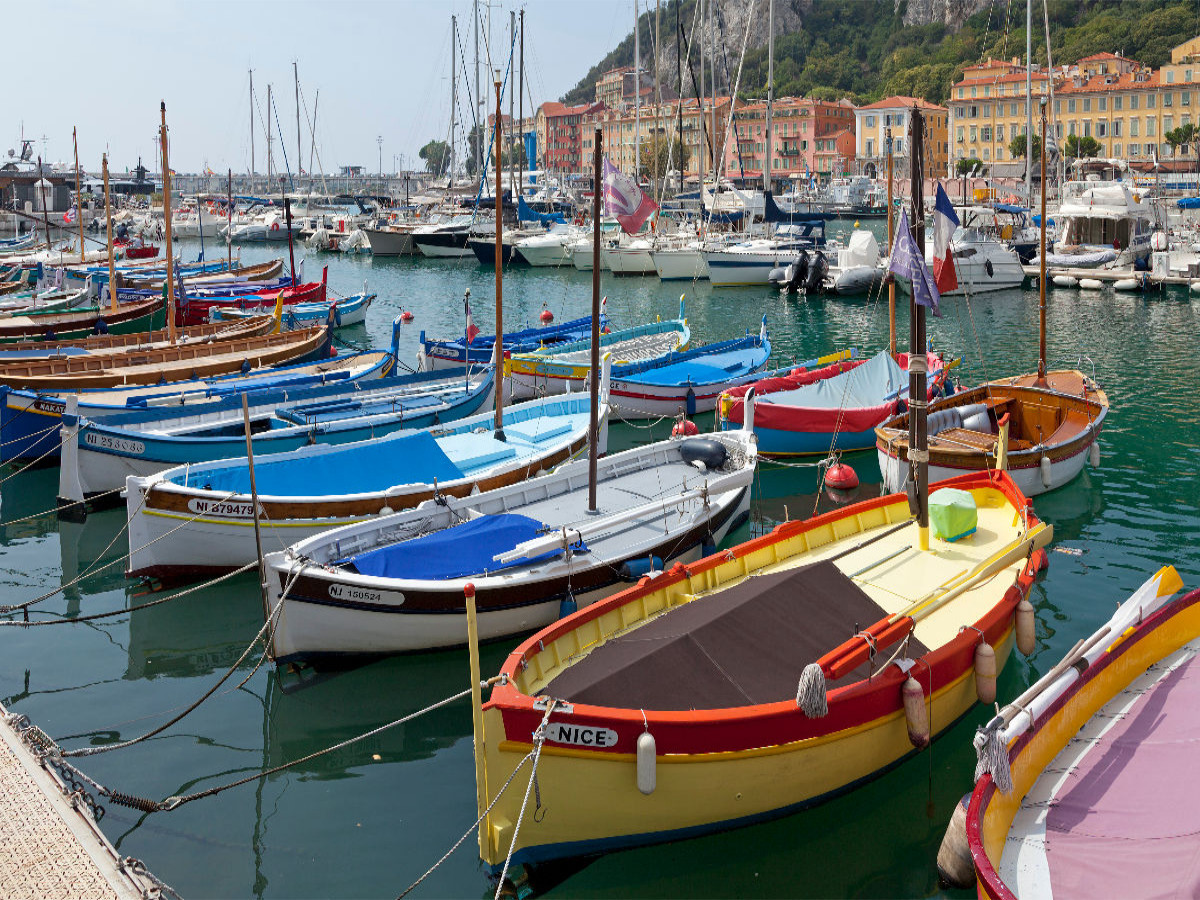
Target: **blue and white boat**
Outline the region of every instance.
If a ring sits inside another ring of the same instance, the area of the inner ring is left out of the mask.
[[[200,380],[62,393],[16,389],[0,386],[0,462],[35,461],[51,464],[57,463],[60,455],[60,428],[68,393],[78,398],[79,414],[93,418],[129,409],[144,408],[180,408],[211,402],[214,398],[273,390],[284,390],[381,378],[393,370],[394,352],[381,350],[342,355],[318,362],[258,370]]]
[[[366,313],[378,295],[371,293],[362,293],[322,302],[312,302],[300,303],[285,307],[282,314],[283,326],[292,330],[305,327],[317,322],[328,322],[332,310],[335,329],[365,323]],[[261,314],[258,308],[269,309],[272,304],[271,298],[260,298],[260,304],[254,307],[238,308],[213,306],[210,310],[210,322],[229,321],[247,318]]]
[[[485,367],[470,373],[433,372],[390,377],[365,383],[343,382],[311,388],[267,390],[247,396],[254,456],[283,453],[315,444],[340,444],[372,439],[403,429],[421,429],[448,423],[477,412],[490,402],[494,385],[494,368]],[[63,419],[58,504],[82,513],[84,500],[93,508],[118,504],[117,494],[129,475],[144,476],[181,464],[197,464],[246,454],[245,425],[241,394],[229,394],[181,410],[175,407],[138,409],[94,419],[76,414],[78,399],[69,396]]]
[[[461,367],[468,361],[474,364],[489,364],[494,356],[495,335],[478,334],[468,346],[464,336],[443,340],[428,339],[423,329],[419,339],[418,361],[420,370]],[[544,346],[552,346],[586,339],[590,333],[591,317],[587,316],[559,324],[540,327],[529,327],[503,334],[503,345],[506,352],[519,353],[533,352]],[[607,327],[608,320],[602,309],[601,316],[601,329]]]
[[[682,415],[690,416],[714,410],[718,398],[723,391],[757,379],[772,352],[764,315],[759,334],[719,342],[668,355],[663,359],[614,367],[611,389],[611,401],[615,414],[623,418],[655,418]]]
[[[503,437],[493,433],[494,413],[476,415],[447,426],[332,446],[316,446],[255,458],[254,469],[263,546],[269,549],[286,546],[331,528],[430,503],[517,484],[563,463],[586,447],[592,410],[588,394],[576,394],[564,397],[548,397],[508,407],[503,412]],[[189,579],[232,570],[255,560],[255,517],[246,457],[169,469],[149,477],[130,477],[126,484],[131,575]],[[607,364],[602,378],[597,447],[602,454],[607,446]]]

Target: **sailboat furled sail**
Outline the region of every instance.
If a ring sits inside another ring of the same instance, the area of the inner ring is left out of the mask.
[[[603,193],[605,214],[616,218],[624,232],[628,234],[637,233],[650,215],[659,209],[653,199],[642,192],[634,180],[619,170],[605,155],[603,167]]]

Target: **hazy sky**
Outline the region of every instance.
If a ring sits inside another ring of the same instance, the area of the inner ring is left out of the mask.
[[[166,100],[173,170],[246,171],[250,158],[249,71],[252,67],[259,110],[266,115],[266,87],[272,83],[278,122],[292,172],[296,162],[296,111],[292,62],[298,63],[302,100],[310,116],[319,91],[315,144],[324,172],[355,163],[378,171],[381,135],[384,171],[400,166],[421,167],[416,152],[431,138],[445,139],[450,121],[450,18],[457,14],[470,92],[474,93],[472,0],[111,0],[101,3],[78,0],[36,0],[30,21],[44,23],[5,43],[5,69],[14,88],[0,96],[4,135],[0,153],[17,147],[22,130],[48,162],[72,160],[71,127],[78,127],[81,166],[97,172],[105,148],[118,171],[134,165],[139,154],[153,171],[160,101]],[[633,0],[525,0],[526,107],[559,97],[576,84],[589,68],[633,29]],[[507,65],[509,12],[522,6],[496,2],[490,7],[497,65]],[[255,161],[258,172],[265,171],[265,137],[256,111]],[[309,168],[309,125],[301,112],[302,166]],[[471,112],[459,60],[461,119],[469,124]],[[492,97],[491,79],[481,72],[481,82]],[[276,167],[284,168],[275,140]],[[480,0],[480,14],[486,23],[487,8]],[[486,27],[481,25],[481,58]]]

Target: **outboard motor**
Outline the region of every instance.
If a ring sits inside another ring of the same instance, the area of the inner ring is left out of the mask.
[[[797,258],[787,266],[773,269],[769,276],[769,281],[778,287],[782,292],[793,293],[799,292],[805,286],[809,271],[809,263],[807,253],[801,252]]]
[[[806,292],[819,293],[824,292],[826,279],[828,272],[828,263],[824,253],[819,250],[810,250],[804,256],[807,266],[807,271],[803,282],[803,286]]]

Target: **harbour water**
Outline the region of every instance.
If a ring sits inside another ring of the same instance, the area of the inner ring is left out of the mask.
[[[1113,403],[1098,469],[1033,504],[1056,529],[1050,568],[1034,589],[1038,643],[1032,658],[1013,657],[1000,679],[1000,699],[1010,698],[1058,659],[1160,565],[1174,563],[1188,586],[1200,586],[1200,298],[1182,291],[1146,295],[1073,291],[1050,293],[1049,366],[1092,370]],[[121,852],[141,859],[186,897],[385,897],[400,893],[455,842],[476,818],[469,707],[463,701],[284,772],[148,817],[109,803],[102,827]],[[939,894],[933,862],[946,822],[973,775],[972,729],[989,715],[978,707],[926,751],[858,790],[803,813],[734,832],[607,856],[582,869],[549,892],[560,897],[927,896]],[[263,623],[255,578],[249,575],[163,605],[93,622],[0,629],[0,698],[71,748],[137,736],[180,712],[234,664]],[[111,789],[154,799],[200,791],[299,758],[402,717],[468,686],[466,651],[458,650],[384,660],[340,673],[278,673],[252,655],[218,693],[175,726],[141,745],[83,759],[80,768]],[[3,474],[3,522],[32,518],[0,528],[0,575],[5,603],[22,602],[64,584],[64,591],[35,607],[34,621],[53,621],[131,606],[154,598],[123,578],[124,512],[95,513],[82,525],[55,520],[56,468]],[[682,292],[696,340],[710,342],[754,330],[766,314],[777,366],[849,345],[873,351],[887,345],[887,298],[784,297],[772,289],[725,289],[646,278],[615,279],[604,274],[609,316],[617,327],[675,315]],[[331,288],[356,293],[364,280],[379,297],[364,326],[341,331],[343,341],[386,347],[393,317],[406,308],[416,315],[401,337],[401,357],[413,362],[420,328],[438,336],[461,333],[467,287],[477,325],[491,331],[494,275],[474,262],[309,255],[307,277],[327,263]],[[963,359],[958,376],[965,385],[1037,367],[1038,292],[1028,289],[947,301],[928,329],[933,345]],[[506,327],[535,323],[544,303],[560,321],[589,311],[591,278],[581,271],[513,268],[504,281]],[[831,507],[833,500],[818,493],[815,469],[763,464],[751,523],[732,537]],[[414,896],[490,896],[472,836],[414,892]],[[861,477],[860,499],[878,493],[879,471],[872,452],[848,456]],[[666,435],[669,422],[649,430],[617,423],[610,450]],[[515,640],[483,647],[483,673],[495,672]],[[279,248],[243,247],[244,262],[275,256]],[[898,331],[905,350],[908,319],[901,302]],[[542,797],[550,815],[571,797]],[[184,242],[186,258],[194,258],[198,243]]]

